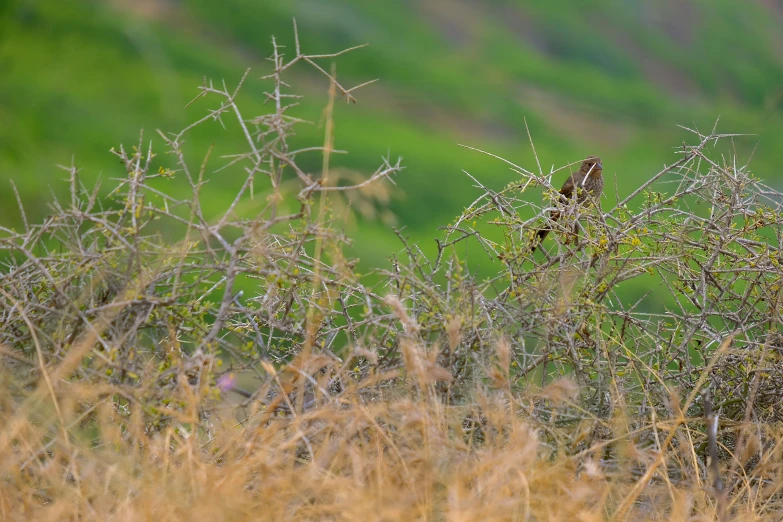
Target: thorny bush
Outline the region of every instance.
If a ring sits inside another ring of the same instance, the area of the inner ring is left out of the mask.
[[[229,396],[245,420],[259,411],[254,427],[307,414],[320,426],[317,411],[408,398],[431,401],[461,412],[460,430],[441,433],[482,444],[504,433],[482,401],[501,396],[505,408],[535,427],[548,451],[594,457],[609,471],[628,465],[636,485],[655,479],[699,485],[706,475],[707,449],[704,404],[712,405],[720,419],[721,455],[731,457],[725,466],[726,490],[741,496],[767,481],[780,482],[779,443],[768,420],[779,418],[781,371],[780,311],[783,214],[781,194],[760,182],[735,156],[713,158],[713,145],[734,136],[693,132],[695,142],[678,150],[679,158],[626,196],[607,194],[600,210],[566,206],[541,252],[531,253],[532,237],[559,201],[550,182],[553,172],[526,169],[503,159],[521,179],[500,191],[489,190],[473,177],[481,194],[444,232],[432,257],[406,240],[389,268],[360,277],[341,251],[347,239],[331,217],[333,196],[385,183],[403,167],[386,157],[376,172],[356,185],[340,185],[330,180],[331,123],[323,146],[293,148],[296,98],[283,78],[294,64],[307,62],[331,81],[331,99],[354,97],[318,61],[340,55],[303,55],[297,40],[294,56],[287,62],[275,42],[269,86],[270,113],[247,119],[235,101],[248,73],[234,89],[205,82],[198,95],[217,100],[213,111],[178,133],[158,132],[166,152],[175,158],[176,169],[157,167],[152,144],[114,150],[126,172],[107,198],[80,183],[78,168],[70,166],[70,200],[53,203],[51,216],[39,225],[26,223],[22,232],[1,228],[0,246],[5,264],[0,280],[0,349],[5,360],[2,447],[5,470],[38,468],[54,450],[65,452],[72,478],[79,462],[71,447],[74,430],[96,430],[106,418],[121,429],[108,439],[117,444],[165,433],[169,447],[185,444],[171,433],[196,433],[204,448],[220,438],[216,413]],[[184,154],[183,143],[196,126],[230,118],[245,136],[245,152],[230,158],[219,174],[242,173],[246,182],[218,217],[206,216],[201,206],[209,161]],[[278,456],[312,463],[324,433],[305,436],[297,430],[278,434],[293,450]],[[481,246],[497,273],[480,279],[458,254],[463,241]],[[360,428],[383,434],[374,442],[392,447],[405,430],[390,417]],[[188,198],[177,198],[151,181],[170,176],[185,177],[191,190]],[[250,218],[239,207],[261,187],[272,194]],[[307,172],[298,165],[301,155],[319,153],[325,158],[321,172]],[[614,508],[626,511],[641,495],[633,486]],[[622,439],[639,450],[622,458],[615,443]],[[543,187],[543,204],[534,203],[533,187]],[[170,230],[183,231],[177,241],[170,240]]]

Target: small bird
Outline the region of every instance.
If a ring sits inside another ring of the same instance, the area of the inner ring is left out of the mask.
[[[575,197],[578,205],[588,205],[594,203],[600,203],[604,182],[602,175],[602,163],[600,158],[596,156],[589,156],[582,163],[579,171],[573,172],[565,182],[559,192],[561,201],[565,203],[570,199]],[[537,246],[542,242],[552,229],[548,227],[538,230],[536,236],[533,240],[532,253],[536,250]],[[557,221],[561,216],[561,211],[552,210],[550,214],[550,220]]]

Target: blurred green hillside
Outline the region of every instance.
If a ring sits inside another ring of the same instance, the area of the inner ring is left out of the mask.
[[[383,155],[403,156],[406,170],[397,178],[390,209],[414,240],[432,248],[436,228],[446,224],[479,194],[462,168],[495,189],[516,179],[504,164],[457,146],[461,142],[499,154],[533,171],[537,169],[525,128],[526,120],[545,171],[594,153],[603,156],[609,197],[604,206],[614,203],[615,176],[620,198],[675,159],[674,148],[690,137],[678,124],[709,130],[720,116],[719,130],[757,134],[736,143],[741,157],[748,157],[754,148],[753,171],[773,185],[781,183],[778,166],[783,161],[783,5],[775,1],[530,0],[526,1],[412,0],[405,1],[319,0],[115,0],[111,1],[5,0],[0,13],[0,221],[20,226],[21,220],[8,179],[15,180],[32,221],[44,216],[51,193],[66,194],[65,173],[54,165],[76,163],[85,182],[123,176],[125,172],[108,150],[123,143],[127,148],[138,142],[140,128],[162,153],[162,142],[153,130],[176,131],[204,115],[216,100],[186,106],[205,77],[234,86],[248,66],[253,71],[240,99],[248,118],[269,110],[262,105],[272,34],[293,53],[292,18],[296,17],[304,52],[325,53],[364,43],[370,46],[337,59],[339,80],[353,85],[377,78],[381,81],[357,91],[357,105],[339,105],[335,115],[336,146],[351,153],[334,158],[335,165],[372,173]],[[298,140],[313,145],[322,141],[321,115],[328,85],[326,79],[303,66],[294,85],[307,99],[292,113],[316,124],[299,128]],[[350,224],[357,253],[368,266],[381,264],[399,245],[387,223],[367,215]],[[187,146],[197,163],[213,141],[220,155],[243,150],[235,127],[216,124],[201,128]],[[212,159],[209,203],[219,210],[242,180],[229,171],[215,172],[226,160]],[[317,172],[321,159],[313,156],[308,167]]]

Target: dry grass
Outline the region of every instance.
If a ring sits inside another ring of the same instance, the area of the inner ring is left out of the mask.
[[[404,372],[411,377],[407,385],[377,386],[394,374],[357,379],[344,375],[350,385],[337,395],[318,394],[310,407],[284,411],[255,400],[246,404],[237,423],[237,409],[198,396],[184,378],[175,392],[183,407],[175,422],[157,431],[146,427],[142,410],[118,400],[118,390],[76,385],[58,394],[59,413],[49,400],[19,404],[7,391],[3,395],[0,508],[3,520],[206,520],[715,520],[717,503],[701,473],[695,448],[701,436],[691,430],[674,431],[683,419],[661,419],[644,427],[662,438],[675,434],[679,444],[662,451],[637,445],[639,433],[627,433],[628,419],[618,416],[607,424],[557,423],[578,410],[576,385],[563,379],[536,393],[511,393],[504,344],[498,344],[497,364],[487,370],[492,382],[476,389],[470,399],[458,405],[444,404],[427,365],[424,347],[410,343]],[[777,520],[780,507],[780,434],[752,471],[766,480],[740,485],[731,508],[737,520]],[[293,398],[300,388],[290,380],[293,366],[334,380],[339,367],[321,355],[309,361],[298,360],[270,380],[269,388],[285,387]],[[530,412],[545,404],[552,417],[544,423]],[[52,437],[61,421],[68,436]],[[577,450],[585,438],[593,441],[586,449]],[[658,463],[659,473],[644,473]]]
[[[160,430],[145,429],[141,409],[121,405],[115,390],[75,386],[58,395],[61,417],[69,437],[52,438],[52,429],[60,422],[50,400],[15,408],[8,392],[3,398],[2,477],[0,511],[4,520],[432,520],[606,520],[617,514],[623,520],[714,520],[717,504],[696,468],[698,456],[686,454],[698,441],[661,452],[635,445],[635,435],[624,432],[627,419],[615,418],[600,442],[577,452],[579,438],[592,437],[584,425],[558,428],[554,419],[544,425],[528,413],[546,401],[553,415],[568,416],[576,386],[561,380],[536,394],[518,395],[509,391],[508,367],[494,366],[492,385],[482,386],[462,405],[444,405],[426,368],[423,346],[411,345],[405,371],[415,378],[406,385],[379,389],[373,376],[358,381],[346,376],[351,386],[335,396],[320,395],[309,409],[282,413],[256,400],[247,404],[240,423],[229,406],[215,407],[197,396],[183,379],[176,393],[185,405],[176,422]],[[739,520],[772,520],[780,506],[773,484],[742,492],[736,511]],[[660,472],[648,478],[642,471],[659,460],[661,469],[680,469],[679,480]],[[320,356],[310,367],[334,378],[334,364]],[[664,418],[648,428],[665,436],[677,423]],[[625,516],[617,511],[641,483],[644,488]],[[778,456],[779,441],[767,450]],[[207,420],[196,413],[205,409],[211,412]],[[287,379],[286,370],[272,383]],[[296,361],[296,365],[306,369],[308,361]],[[763,465],[778,467],[772,459]],[[688,430],[681,437],[695,436]]]

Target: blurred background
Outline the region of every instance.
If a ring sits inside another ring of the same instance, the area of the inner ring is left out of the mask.
[[[753,157],[752,170],[771,185],[782,185],[783,145],[783,2],[779,0],[540,0],[480,2],[476,0],[218,0],[3,0],[0,4],[0,223],[20,226],[21,220],[9,179],[16,182],[31,222],[45,217],[52,195],[64,197],[67,173],[55,166],[76,163],[86,184],[126,175],[110,148],[137,144],[141,128],[160,153],[164,148],[154,129],[177,131],[218,105],[217,98],[186,107],[205,77],[234,87],[248,66],[253,68],[239,101],[249,118],[268,111],[262,104],[273,34],[293,54],[293,18],[297,19],[303,53],[328,53],[368,42],[369,46],[336,59],[338,79],[350,85],[380,79],[356,93],[358,104],[340,104],[335,111],[335,146],[350,153],[333,159],[345,176],[374,171],[383,155],[403,156],[405,169],[390,186],[358,205],[346,225],[365,266],[381,266],[400,245],[389,225],[396,225],[429,250],[439,227],[447,224],[480,194],[463,169],[496,190],[519,178],[500,162],[458,146],[463,143],[495,153],[531,170],[537,169],[525,126],[526,120],[544,171],[596,153],[604,159],[609,207],[655,173],[678,158],[674,149],[695,139],[678,124],[708,132],[720,116],[718,131],[756,134],[735,142],[741,158]],[[323,142],[322,116],[329,81],[304,64],[293,71],[292,84],[306,99],[291,114],[314,122],[299,128],[298,140],[311,146]],[[211,123],[190,137],[186,149],[198,163],[212,142],[221,155],[244,151],[237,129],[228,122],[227,129]],[[222,162],[213,162],[208,203],[217,211],[233,196],[240,173],[215,172]],[[314,155],[306,166],[318,173],[321,159]],[[183,180],[172,180],[175,189],[187,190]]]

